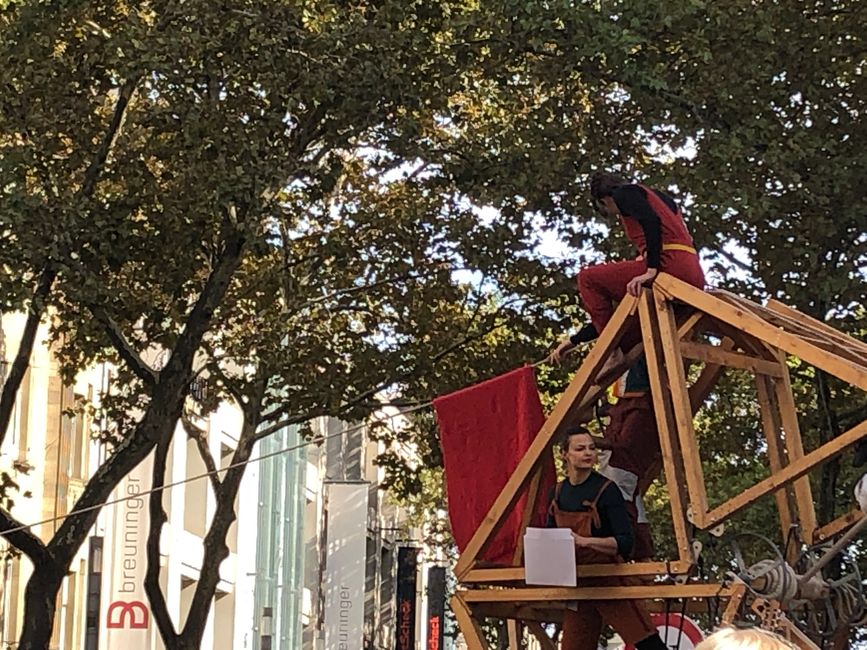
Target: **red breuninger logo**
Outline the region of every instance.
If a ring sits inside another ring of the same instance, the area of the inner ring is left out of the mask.
[[[146,605],[140,601],[115,601],[109,605],[107,613],[107,620],[106,627],[110,629],[126,628],[133,629],[147,629],[149,622],[149,613]],[[126,623],[129,616],[129,624]]]

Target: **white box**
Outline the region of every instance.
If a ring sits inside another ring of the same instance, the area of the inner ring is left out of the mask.
[[[525,581],[528,585],[560,586],[573,587],[577,586],[575,544],[571,529],[564,528],[537,528],[527,527],[524,537]]]

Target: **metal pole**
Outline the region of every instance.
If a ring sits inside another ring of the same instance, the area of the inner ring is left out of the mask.
[[[867,526],[867,517],[864,517],[855,525],[842,537],[804,574],[799,579],[800,582],[804,583],[817,574],[841,551],[857,536],[859,532]]]

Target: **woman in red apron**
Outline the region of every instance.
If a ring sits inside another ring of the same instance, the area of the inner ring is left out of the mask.
[[[622,495],[615,484],[593,470],[597,459],[595,445],[589,433],[583,429],[575,429],[567,435],[561,446],[567,470],[567,479],[557,485],[552,495],[548,526],[571,528],[575,542],[577,563],[582,564],[616,563],[631,552],[634,538],[631,524]],[[634,645],[639,650],[667,650],[642,603],[636,600],[601,600],[597,601],[578,601],[574,608],[567,609],[564,614],[561,650],[596,650],[604,623],[610,625],[626,643]],[[581,578],[581,586],[624,586],[637,583],[625,577]]]
[[[553,360],[558,362],[576,345],[593,340],[600,334],[613,314],[616,304],[628,294],[636,297],[643,287],[661,272],[666,272],[698,288],[704,289],[705,279],[692,238],[685,225],[681,211],[673,199],[665,193],[640,184],[631,184],[615,174],[596,172],[591,178],[591,195],[598,212],[610,218],[619,218],[627,236],[637,249],[638,257],[633,260],[589,266],[580,271],[578,277],[579,292],[591,321],[577,333],[562,341],[551,355]],[[640,332],[625,337],[620,349],[627,350],[640,339]]]

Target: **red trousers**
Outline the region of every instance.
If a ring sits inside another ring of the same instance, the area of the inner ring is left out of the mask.
[[[611,406],[608,412],[610,420],[605,429],[605,436],[612,449],[609,464],[632,473],[638,477],[638,484],[636,492],[643,495],[656,477],[651,471],[656,468],[661,457],[661,450],[652,396],[649,392],[642,395],[631,397],[620,397],[616,403]]]
[[[580,295],[597,333],[601,333],[613,314],[616,304],[626,296],[626,286],[631,279],[647,271],[645,260],[632,260],[585,267],[578,273],[578,285]],[[697,255],[686,251],[670,250],[663,252],[659,271],[665,272],[703,290],[705,283],[705,278]],[[627,344],[621,343],[621,348],[626,350],[640,339],[640,331],[637,338],[633,335]]]
[[[643,515],[643,503],[640,514],[638,505],[649,487],[659,474],[661,467],[661,450],[651,394],[647,392],[643,395],[631,397],[621,397],[609,410],[610,421],[605,430],[606,441],[611,445],[611,455],[598,471],[618,485],[626,501],[626,508],[634,527],[635,541],[631,556],[632,560],[643,560],[652,558],[654,551],[649,525]]]
[[[564,615],[560,650],[597,650],[604,622],[610,625],[621,637],[625,642],[633,645],[655,634],[657,630],[642,602],[635,600],[603,600],[598,601],[578,601],[577,610],[565,610]],[[588,578],[579,580],[580,586],[625,586],[641,584],[637,579],[625,577],[610,577],[606,578]]]

